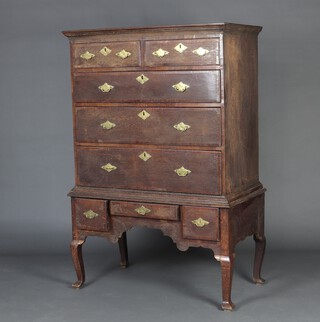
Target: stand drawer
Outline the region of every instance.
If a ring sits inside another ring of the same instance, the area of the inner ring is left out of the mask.
[[[181,208],[183,237],[187,239],[197,239],[204,240],[217,241],[220,239],[219,210],[218,208],[195,207],[183,206]]]
[[[87,230],[100,231],[104,231],[108,230],[108,226],[107,201],[103,200],[77,198],[72,198],[73,206],[73,218],[77,228]]]
[[[178,220],[178,206],[166,205],[153,204],[147,203],[123,202],[119,201],[110,201],[110,214],[113,215],[135,217],[146,218],[166,220]]]

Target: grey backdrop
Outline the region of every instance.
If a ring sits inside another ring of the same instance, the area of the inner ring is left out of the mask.
[[[319,61],[320,43],[320,22],[319,18],[320,2],[316,0],[205,0],[158,0],[62,0],[0,0],[0,116],[0,253],[52,253],[67,252],[71,235],[70,208],[67,192],[73,185],[73,173],[72,128],[68,40],[61,35],[61,30],[153,25],[219,22],[234,22],[260,25],[264,27],[259,39],[260,138],[260,166],[261,180],[268,190],[266,197],[266,230],[269,250],[310,249],[319,249],[320,242],[319,233],[320,222],[319,189],[320,175],[319,122],[320,118],[319,93],[320,65]],[[161,241],[161,234],[155,231],[135,231],[130,232],[130,244],[138,242],[147,235],[151,239]],[[92,241],[87,246],[96,249],[108,247],[106,242]],[[239,247],[251,247],[247,241]]]

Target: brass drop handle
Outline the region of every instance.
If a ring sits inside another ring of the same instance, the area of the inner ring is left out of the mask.
[[[100,126],[104,129],[109,130],[115,127],[117,125],[113,123],[108,120],[105,122],[100,124]]]
[[[91,220],[99,216],[100,215],[94,212],[94,211],[90,209],[90,210],[87,211],[82,214],[86,217],[86,218]]]
[[[184,82],[180,82],[171,86],[178,92],[182,92],[181,93],[186,91],[190,86],[186,84],[182,83]]]
[[[201,228],[207,225],[209,225],[209,222],[205,220],[200,217],[197,219],[192,221],[193,224],[198,227]]]
[[[182,167],[179,168],[174,170],[174,171],[178,176],[183,177],[184,177],[191,173],[191,170],[187,169],[182,166]]]
[[[101,168],[106,171],[109,172],[113,171],[117,169],[118,168],[110,163],[106,163],[108,164],[102,166]]]
[[[187,130],[191,127],[190,125],[183,123],[185,122],[181,122],[179,123],[174,125],[173,127],[177,130],[183,132]]]
[[[209,50],[205,49],[201,47],[200,47],[197,49],[192,51],[193,53],[201,57],[209,53]]]
[[[94,57],[96,56],[94,54],[89,52],[90,51],[86,51],[86,52],[80,55],[81,58],[87,60],[89,60],[93,58]]]
[[[138,214],[143,216],[151,212],[151,210],[146,207],[142,205],[141,207],[135,209],[135,212],[139,213]]]
[[[115,87],[107,83],[104,83],[104,84],[98,87],[102,92],[107,93],[111,91],[111,90]]]
[[[129,57],[130,55],[131,57],[131,53],[127,51],[124,49],[116,53],[117,56],[123,59],[125,59]]]
[[[157,49],[159,50],[153,52],[152,54],[157,57],[160,58],[161,58],[169,54],[169,52],[164,50],[161,48]]]

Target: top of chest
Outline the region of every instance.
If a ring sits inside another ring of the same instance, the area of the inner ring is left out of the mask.
[[[227,23],[219,24],[193,25],[134,28],[68,31],[63,32],[70,40],[71,46],[72,64],[74,68],[124,68],[131,67],[135,68],[144,67],[159,68],[169,66],[213,66],[222,64],[223,52],[223,36],[227,33],[258,33],[262,27]]]

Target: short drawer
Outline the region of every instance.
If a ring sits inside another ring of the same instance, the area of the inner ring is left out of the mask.
[[[72,49],[73,59],[73,67],[78,68],[113,67],[133,67],[140,66],[140,43],[136,41],[137,42],[117,42],[95,43],[87,43],[77,44],[73,45]]]
[[[219,208],[196,207],[182,206],[181,208],[183,237],[187,239],[197,239],[204,240],[217,241],[220,239]]]
[[[165,149],[151,149],[147,147],[135,148],[86,148],[82,147],[77,149],[77,185],[81,186],[102,187],[160,191],[194,193],[205,194],[220,194],[221,190],[220,185],[220,173],[221,153],[210,151],[173,150]]]
[[[155,204],[145,203],[123,202],[117,201],[110,201],[110,215],[124,216],[145,218],[167,220],[179,220],[178,213],[178,206],[166,205]]]
[[[100,102],[173,102],[220,102],[220,70],[212,70],[210,71],[178,71],[156,72],[126,72],[94,73],[79,73],[74,76],[74,101],[79,103]]]
[[[199,146],[221,146],[221,112],[220,108],[153,108],[115,107],[105,107],[95,108],[84,107],[76,109],[76,140],[79,142],[102,143],[150,144],[159,145],[165,145],[169,143],[170,145]]]
[[[76,226],[80,229],[98,231],[104,231],[108,230],[108,225],[107,202],[104,200],[88,199],[78,198],[73,198],[73,213],[74,219]]]
[[[184,65],[192,66],[203,65],[220,65],[219,54],[219,38],[211,38],[209,39],[190,39],[172,40],[150,41],[146,41],[145,46],[145,64],[148,66],[168,66],[177,65],[175,66]]]

